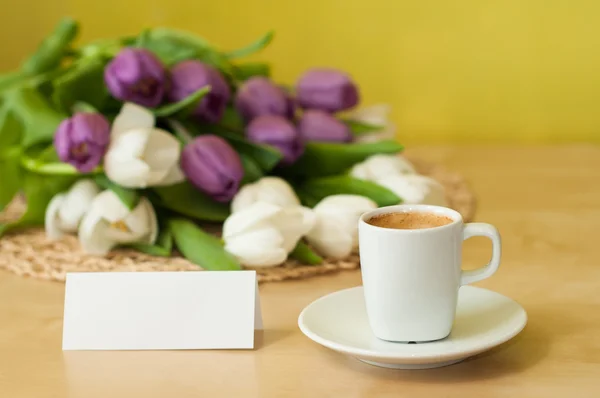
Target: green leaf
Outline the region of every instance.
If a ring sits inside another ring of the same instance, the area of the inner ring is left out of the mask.
[[[347,125],[352,133],[352,134],[357,136],[377,132],[383,130],[385,126],[371,124],[354,120],[346,119],[347,120],[340,120]]]
[[[86,102],[81,101],[77,101],[73,104],[72,108],[72,112],[74,113],[78,112],[89,113],[98,113],[98,109]]]
[[[402,152],[403,146],[395,141],[390,140],[370,143],[354,143],[350,144],[330,143],[321,143],[313,142],[307,143],[305,151],[302,157],[293,165],[281,170],[282,175],[303,176],[323,176],[338,175],[343,173],[353,165],[364,160],[370,156],[376,154],[392,154]]]
[[[43,176],[32,173],[26,173],[24,177],[24,191],[27,203],[27,209],[21,221],[29,225],[43,225],[46,208],[50,200],[57,194],[66,190],[76,181],[77,177],[73,176]]]
[[[173,236],[170,227],[167,225],[162,228],[155,244],[145,244],[137,243],[131,244],[126,246],[147,254],[155,256],[166,257],[170,257],[172,253],[173,241]]]
[[[26,199],[27,209],[21,218],[15,222],[3,224],[0,228],[0,235],[11,230],[33,226],[43,225],[44,221],[46,208],[51,199],[58,193],[65,191],[76,181],[76,177],[72,176],[64,177],[66,176],[43,176],[32,173],[24,173],[22,177],[23,189]]]
[[[183,116],[187,116],[192,113],[204,96],[210,92],[211,88],[210,86],[205,86],[196,91],[178,102],[165,105],[161,107],[152,110],[156,117],[168,117],[180,112]]]
[[[123,187],[113,182],[107,178],[105,174],[101,174],[94,177],[95,182],[102,188],[111,190],[112,192],[116,194],[124,205],[131,210],[135,208],[139,202],[140,198],[140,194],[135,190]]]
[[[316,253],[307,245],[300,240],[296,246],[290,254],[290,258],[291,257],[297,260],[302,264],[313,265],[321,264],[323,262],[323,258]]]
[[[29,148],[22,152],[20,159],[21,166],[26,170],[37,174],[48,175],[79,176],[83,174],[70,164],[60,161],[52,144],[45,147],[41,144]],[[92,175],[101,172],[103,167],[99,166],[88,174]]]
[[[260,165],[261,168],[266,172],[272,170],[279,162],[283,156],[279,151],[266,145],[262,145],[253,143],[240,136],[230,132],[221,131],[217,133],[224,138],[241,154],[247,155]]]
[[[160,257],[170,257],[172,252],[160,246],[156,245],[145,244],[139,243],[134,243],[126,246],[124,246],[149,255]]]
[[[253,182],[259,179],[264,175],[258,163],[253,160],[252,158],[245,154],[241,154],[240,156],[244,170],[244,176],[241,182],[242,185]]]
[[[95,57],[93,58],[84,58],[74,64],[67,72],[55,79],[52,83],[53,90],[52,99],[55,105],[60,109],[69,113],[77,102],[84,102],[97,109],[101,109],[107,101],[109,94],[104,81],[104,69],[107,61],[101,57]]]
[[[176,212],[183,215],[200,220],[222,222],[228,217],[230,213],[228,204],[217,202],[198,190],[188,182],[183,182],[175,185],[154,188],[160,199],[158,205]]]
[[[5,90],[12,88],[15,85],[23,82],[27,77],[20,71],[14,71],[16,72],[11,72],[0,76],[0,93]]]
[[[201,37],[187,32],[168,28],[154,28],[143,33],[143,40],[139,39],[137,44],[145,48],[150,50],[155,54],[166,64],[170,66],[182,61],[190,59],[198,59],[221,70],[224,74],[232,75],[233,67],[227,58],[222,54],[212,47],[208,41]]]
[[[0,156],[6,152],[13,151],[14,147],[19,147],[22,138],[24,127],[22,121],[17,118],[14,111],[7,107],[0,109]]]
[[[255,41],[242,48],[228,52],[224,55],[228,58],[231,59],[243,57],[253,54],[265,48],[272,40],[274,36],[274,31],[270,31]]]
[[[49,71],[59,66],[63,58],[67,53],[71,43],[75,38],[78,32],[79,27],[77,22],[70,18],[65,18],[59,22],[54,31],[41,42],[35,53],[24,62],[22,66],[23,72],[29,75],[35,75]]]
[[[319,201],[328,196],[338,194],[352,194],[366,197],[376,202],[379,207],[399,204],[402,200],[398,196],[388,189],[370,181],[362,180],[347,176],[334,176],[330,177],[325,177],[308,179],[297,188],[311,197],[311,201]],[[316,203],[306,204],[313,207]]]
[[[21,187],[22,181],[22,171],[19,162],[19,153],[18,148],[11,154],[0,156],[0,212],[10,203]]]
[[[258,62],[254,63],[246,63],[242,64],[234,65],[233,70],[233,75],[235,79],[243,81],[255,76],[259,76],[270,77],[271,73],[270,66],[265,63]]]
[[[32,88],[26,87],[21,87],[5,93],[5,102],[4,106],[9,107],[19,119],[23,122],[25,129],[21,144],[23,148],[28,148],[32,146],[51,142],[58,126],[67,116],[66,114],[53,109],[43,96],[39,92]]]
[[[156,245],[160,246],[166,250],[170,253],[172,251],[173,245],[173,235],[169,225],[167,223],[162,229],[162,230],[157,239]]]
[[[192,222],[188,220],[179,218],[169,219],[169,225],[173,233],[176,246],[185,258],[207,270],[240,270],[241,266],[231,254],[227,253],[218,238],[205,232]]]
[[[141,48],[145,48],[149,46],[150,44],[150,29],[144,29],[135,40],[135,46]]]
[[[231,106],[226,106],[223,116],[219,124],[227,130],[243,132],[244,128],[244,123],[239,113]]]
[[[10,202],[21,187],[21,175],[20,160],[21,152],[20,143],[23,132],[23,125],[14,115],[10,109],[5,108],[0,111],[0,213],[4,208]]]

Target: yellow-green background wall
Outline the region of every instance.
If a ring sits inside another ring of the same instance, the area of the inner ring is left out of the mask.
[[[271,28],[276,30],[276,38],[271,47],[255,58],[272,61],[275,78],[290,83],[307,67],[324,64],[345,69],[360,83],[365,104],[384,102],[393,104],[393,119],[398,124],[400,140],[408,144],[439,142],[539,142],[600,141],[600,0],[296,0],[292,1],[246,0],[0,0],[0,71],[15,67],[62,15],[69,15],[81,20],[83,28],[82,40],[135,33],[147,26],[168,25],[200,33],[223,48],[235,48],[259,36]]]

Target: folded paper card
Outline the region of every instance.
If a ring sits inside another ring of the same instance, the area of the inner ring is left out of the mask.
[[[148,350],[171,349],[250,349],[254,347],[254,329],[263,329],[256,275],[255,271],[158,272],[78,273],[67,274],[66,282],[63,335],[63,350]]]

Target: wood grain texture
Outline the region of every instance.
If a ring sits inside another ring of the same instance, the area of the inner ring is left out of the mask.
[[[301,334],[296,325],[298,313],[311,301],[329,292],[360,284],[360,272],[353,271],[301,281],[261,285],[260,292],[266,330],[257,337],[258,348],[253,351],[109,352],[61,352],[63,284],[21,278],[6,272],[0,272],[0,396],[13,398],[78,397],[90,398],[101,397],[301,397],[507,397],[600,397],[600,274],[598,229],[600,225],[600,148],[593,146],[564,147],[441,147],[417,149],[412,152],[427,159],[440,162],[464,174],[478,194],[479,204],[477,220],[496,224],[503,235],[504,255],[502,265],[494,277],[478,284],[514,298],[524,306],[529,316],[529,325],[516,339],[492,351],[451,367],[420,371],[396,371],[377,368],[337,354],[317,345]],[[489,258],[489,242],[482,238],[467,241],[465,249],[465,268],[476,268]]]

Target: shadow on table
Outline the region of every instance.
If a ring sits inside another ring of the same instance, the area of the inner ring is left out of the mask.
[[[260,350],[258,349],[264,348],[282,340],[294,333],[290,330],[268,330],[256,330],[255,333],[254,344],[255,350]]]
[[[461,383],[495,378],[522,372],[527,369],[534,366],[546,357],[551,347],[557,340],[567,336],[570,331],[564,328],[577,328],[577,322],[571,322],[568,312],[562,313],[541,309],[537,311],[529,311],[529,319],[528,324],[522,332],[510,341],[489,351],[477,355],[457,364],[441,368],[420,370],[402,370],[388,369],[366,364],[356,359],[343,356],[328,350],[327,355],[334,361],[353,370],[377,379],[388,380],[396,380],[433,383]],[[564,326],[561,332],[557,333],[558,323],[570,326]]]

